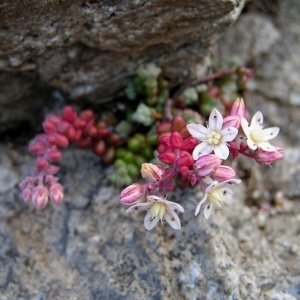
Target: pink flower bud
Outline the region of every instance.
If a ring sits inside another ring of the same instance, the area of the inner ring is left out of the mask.
[[[60,117],[54,114],[47,114],[45,118],[46,121],[49,121],[55,123],[53,124],[57,124],[62,121]]]
[[[241,122],[239,117],[235,116],[234,116],[228,115],[230,116],[225,117],[223,123],[223,127],[222,127],[223,129],[229,127],[233,127],[239,129],[240,127]]]
[[[221,165],[222,161],[219,157],[213,154],[209,154],[211,155],[206,155],[199,158],[197,160],[194,164],[194,170],[198,177],[205,177],[216,171],[217,168]]]
[[[58,166],[53,165],[49,165],[49,166],[45,172],[45,174],[49,175],[53,175],[57,173],[60,169]]]
[[[49,144],[58,146],[59,147],[64,147],[68,146],[69,142],[69,141],[66,136],[58,133],[52,133],[54,134],[49,134],[48,139]]]
[[[73,126],[69,126],[69,127],[66,134],[68,139],[73,142],[76,140],[76,131],[74,127]]]
[[[181,149],[181,148],[183,144],[183,139],[181,135],[179,134],[181,133],[179,133],[175,131],[176,132],[172,132],[170,136],[170,145],[172,149]]]
[[[48,201],[48,190],[43,186],[38,186],[34,188],[32,192],[32,202],[35,207],[39,210],[42,210],[46,205]]]
[[[165,188],[170,191],[173,191],[174,189],[174,184],[170,181],[165,184]]]
[[[58,178],[52,175],[46,175],[44,181],[46,184],[50,186],[55,184],[56,182],[57,184]]]
[[[170,147],[170,137],[168,136],[161,136],[159,139],[159,143],[165,147],[168,148]]]
[[[57,182],[50,187],[49,194],[50,200],[56,204],[56,205],[60,205],[63,199],[63,186]]]
[[[44,158],[48,160],[49,161],[55,162],[56,161],[60,160],[61,156],[61,152],[56,148],[52,149],[47,150],[45,154],[44,153]]]
[[[22,197],[25,203],[28,203],[31,198],[32,194],[32,190],[29,188],[24,188],[26,189],[22,190]]]
[[[79,117],[78,117],[74,120],[73,125],[75,129],[83,129],[86,125],[87,123],[83,118]]]
[[[49,165],[49,162],[44,158],[40,157],[36,160],[35,164],[38,169],[43,170],[47,169]]]
[[[236,173],[231,167],[220,165],[214,173],[210,175],[211,178],[215,180],[220,182],[232,179],[236,176]]]
[[[35,185],[36,179],[35,179],[32,177],[26,177],[19,185],[20,189],[31,188],[33,188]]]
[[[166,151],[167,149],[164,145],[160,144],[157,148],[158,153],[160,154]]]
[[[65,106],[63,109],[62,114],[62,118],[66,121],[72,123],[75,119],[77,115],[74,109],[70,106]]]
[[[185,166],[180,168],[180,172],[182,176],[186,176],[189,172],[189,168]]]
[[[176,156],[173,152],[169,151],[163,153],[159,155],[158,154],[158,158],[161,162],[171,165],[175,162]]]
[[[246,113],[246,109],[245,104],[243,98],[240,97],[236,99],[232,105],[230,113],[230,116],[236,116],[240,118],[245,117]]]
[[[276,161],[282,158],[284,153],[283,154],[283,149],[279,147],[276,147],[276,151],[270,152],[263,151],[262,149],[257,149],[254,154],[254,158],[257,162],[258,163],[262,165],[268,165],[275,161]]]
[[[66,134],[68,131],[71,125],[69,125],[71,124],[65,121],[60,121],[57,125],[57,132],[61,134]]]
[[[46,151],[46,146],[43,142],[35,141],[31,143],[28,148],[29,152],[35,155],[43,155]]]
[[[80,114],[80,118],[81,118],[87,122],[91,121],[92,119],[93,121],[94,115],[94,114],[92,110],[87,109],[87,110],[82,111]]]
[[[49,134],[52,133],[56,132],[56,124],[50,121],[45,120],[42,125],[45,132]]]
[[[181,157],[176,160],[176,164],[179,168],[192,166],[194,164],[194,160],[190,153],[189,153],[185,151],[181,151]]]
[[[131,185],[122,190],[120,196],[120,202],[125,205],[132,205],[137,203],[144,199],[145,195],[143,186],[137,183],[135,183]]]
[[[149,182],[154,183],[161,180],[162,178],[163,170],[157,166],[153,164],[149,163],[143,163],[141,169],[141,173],[142,177],[146,179]]]
[[[199,143],[198,140],[193,137],[189,137],[183,140],[183,144],[181,149],[187,151],[192,151],[198,144]]]

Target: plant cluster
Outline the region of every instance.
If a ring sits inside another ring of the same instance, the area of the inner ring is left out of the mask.
[[[160,134],[158,150],[159,154],[158,158],[162,164],[143,163],[141,170],[141,175],[145,180],[145,184],[135,183],[123,189],[120,195],[120,202],[124,205],[131,207],[125,212],[142,211],[147,211],[144,221],[144,225],[147,230],[153,229],[160,221],[165,220],[175,229],[181,229],[181,223],[176,211],[184,212],[184,208],[178,203],[166,200],[166,191],[173,191],[175,178],[180,177],[192,186],[198,186],[202,191],[203,196],[195,207],[195,215],[199,214],[202,206],[204,206],[204,215],[207,220],[210,216],[214,205],[220,208],[232,198],[233,192],[229,187],[242,181],[235,178],[236,174],[234,169],[222,163],[228,159],[230,152],[234,159],[240,154],[255,160],[260,164],[269,164],[283,157],[283,150],[270,144],[269,141],[277,136],[279,132],[279,127],[263,128],[263,116],[261,112],[256,113],[249,124],[246,118],[246,108],[242,98],[237,98],[231,108],[229,115],[224,117],[215,107],[210,114],[207,126],[197,123],[185,124],[183,119],[177,116],[170,123],[158,125],[158,130]],[[240,130],[246,137],[246,142],[242,139],[236,139]]]
[[[268,141],[277,136],[280,128],[274,127],[263,130],[263,116],[261,112],[256,113],[249,124],[246,118],[246,108],[243,99],[238,97],[233,103],[232,100],[243,90],[248,79],[252,74],[251,70],[241,67],[213,74],[206,77],[185,83],[170,97],[171,93],[168,81],[161,77],[161,70],[152,63],[139,69],[137,75],[127,88],[125,92],[127,99],[126,105],[120,101],[119,123],[112,126],[104,117],[97,120],[92,110],[85,110],[78,114],[71,106],[64,107],[61,115],[48,114],[43,123],[44,133],[37,136],[29,145],[29,151],[36,156],[35,166],[31,170],[31,175],[23,180],[20,185],[25,203],[31,202],[39,211],[50,201],[60,206],[63,199],[63,187],[56,176],[60,168],[53,164],[61,159],[61,149],[72,143],[81,148],[91,148],[106,164],[114,163],[115,171],[110,180],[126,187],[121,191],[120,202],[130,208],[126,211],[147,210],[144,222],[146,229],[150,230],[161,220],[166,220],[175,230],[181,227],[179,218],[175,211],[185,211],[180,204],[166,200],[166,191],[173,191],[176,185],[183,187],[190,185],[199,187],[204,194],[195,209],[196,216],[204,205],[204,217],[209,218],[214,204],[220,207],[234,195],[229,186],[241,182],[235,178],[236,174],[235,170],[224,163],[230,155],[235,159],[240,155],[253,159],[260,164],[269,164],[283,157],[283,149],[271,145]],[[145,179],[145,183],[132,183],[140,174]]]

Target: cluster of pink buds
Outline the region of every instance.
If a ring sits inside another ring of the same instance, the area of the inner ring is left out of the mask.
[[[63,199],[63,189],[62,185],[58,183],[58,178],[54,176],[59,170],[59,166],[51,164],[60,160],[62,155],[62,148],[67,147],[71,141],[81,148],[91,147],[97,155],[104,155],[106,150],[105,139],[112,136],[105,123],[101,122],[95,123],[94,113],[90,110],[84,110],[78,115],[74,109],[70,106],[65,106],[61,116],[52,114],[47,115],[43,124],[43,128],[45,133],[37,135],[33,141],[29,144],[29,152],[36,156],[35,166],[31,170],[31,176],[24,179],[20,184],[23,199],[27,203],[31,201],[38,210],[42,210],[50,200],[57,205],[60,205]]]
[[[253,116],[250,126],[246,118],[246,107],[242,98],[238,98],[232,105],[229,115],[224,118],[217,109],[213,109],[206,126],[199,124],[187,124],[180,116],[175,116],[171,122],[163,122],[157,128],[159,136],[158,158],[164,165],[143,164],[141,170],[142,177],[146,180],[144,184],[135,183],[122,190],[119,201],[124,205],[129,206],[128,213],[139,210],[147,211],[144,221],[145,229],[151,230],[161,221],[165,220],[175,229],[181,229],[180,219],[175,211],[184,212],[184,208],[178,203],[166,200],[164,195],[166,190],[173,191],[175,182],[179,175],[182,180],[188,181],[192,186],[200,186],[203,196],[195,207],[195,215],[199,214],[201,207],[204,206],[204,215],[207,220],[210,216],[214,205],[220,208],[232,198],[234,192],[230,189],[231,185],[240,183],[240,179],[235,179],[236,173],[233,168],[223,165],[223,161],[227,160],[230,154],[235,158],[240,154],[255,160],[260,164],[269,164],[283,157],[283,149],[271,145],[268,141],[277,136],[280,128],[274,127],[263,130],[263,117],[260,111]],[[237,135],[242,128],[247,143],[237,141]]]

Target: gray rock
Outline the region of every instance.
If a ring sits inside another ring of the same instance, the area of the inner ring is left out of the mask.
[[[0,96],[0,133],[8,127],[7,119],[11,123],[29,119],[45,105],[55,101],[50,93],[57,90],[71,101],[86,101],[96,104],[113,99],[125,86],[141,64],[153,61],[163,69],[164,75],[171,79],[173,85],[191,77],[196,65],[201,65],[208,53],[208,48],[238,17],[246,0],[206,1],[168,1],[138,1],[134,0],[120,1],[83,1],[79,0],[51,1],[13,1],[2,1],[0,15],[0,81],[1,85]]]
[[[110,185],[108,179],[111,169],[103,170],[99,164],[99,159],[90,153],[77,150],[66,150],[62,165],[61,180],[64,184],[66,193],[64,203],[59,207],[49,204],[44,211],[38,212],[23,203],[16,186],[1,194],[0,251],[1,270],[0,275],[0,299],[175,299],[297,299],[299,295],[299,265],[300,252],[298,241],[300,206],[297,202],[288,213],[273,216],[266,215],[266,225],[264,230],[259,229],[258,215],[245,205],[245,185],[236,186],[235,195],[230,204],[221,210],[215,209],[210,220],[205,220],[202,214],[198,217],[194,216],[196,201],[200,196],[192,189],[180,190],[169,196],[183,205],[187,211],[180,215],[182,222],[182,230],[174,231],[164,222],[148,233],[143,226],[143,213],[125,215],[125,208],[119,204],[119,189]],[[12,165],[19,170],[18,178],[23,176],[30,160],[27,155],[20,155],[20,150],[10,149]],[[2,147],[1,152],[7,155],[8,150]],[[81,203],[83,196],[87,199],[86,204]],[[82,180],[82,171],[85,175],[85,181]]]

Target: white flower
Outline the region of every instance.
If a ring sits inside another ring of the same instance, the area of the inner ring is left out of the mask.
[[[199,157],[210,154],[214,150],[215,155],[222,159],[227,159],[229,155],[229,150],[226,142],[233,141],[236,136],[239,130],[233,127],[229,127],[222,129],[223,123],[223,117],[217,109],[213,109],[210,115],[208,124],[207,128],[200,124],[188,124],[187,128],[191,135],[202,142],[196,146],[193,152],[193,157],[196,161]]]
[[[215,181],[208,177],[205,179],[210,183],[206,188],[202,199],[197,205],[195,211],[195,215],[196,217],[199,213],[202,206],[205,202],[204,215],[207,220],[210,217],[213,206],[213,204],[215,204],[220,208],[222,208],[222,204],[227,202],[227,200],[230,200],[234,192],[225,185],[239,184],[242,181],[238,179],[232,179],[221,182]],[[206,201],[209,200],[208,204]]]
[[[279,127],[272,127],[267,129],[263,129],[263,116],[261,112],[257,112],[252,118],[250,126],[249,125],[248,121],[244,118],[241,119],[241,125],[245,134],[247,137],[247,143],[250,149],[255,150],[258,148],[260,148],[265,151],[269,152],[274,151],[276,151],[276,147],[273,146],[267,141],[274,138],[278,135],[279,131]]]
[[[135,210],[145,211],[146,210],[148,211],[144,219],[144,225],[147,230],[151,230],[158,224],[159,220],[166,220],[170,225],[172,227],[177,230],[181,228],[180,220],[175,211],[176,210],[181,211],[179,212],[184,212],[184,208],[180,205],[174,202],[168,201],[164,199],[157,196],[152,195],[147,197],[148,202],[140,203],[136,204],[129,208],[126,212],[129,213]]]

